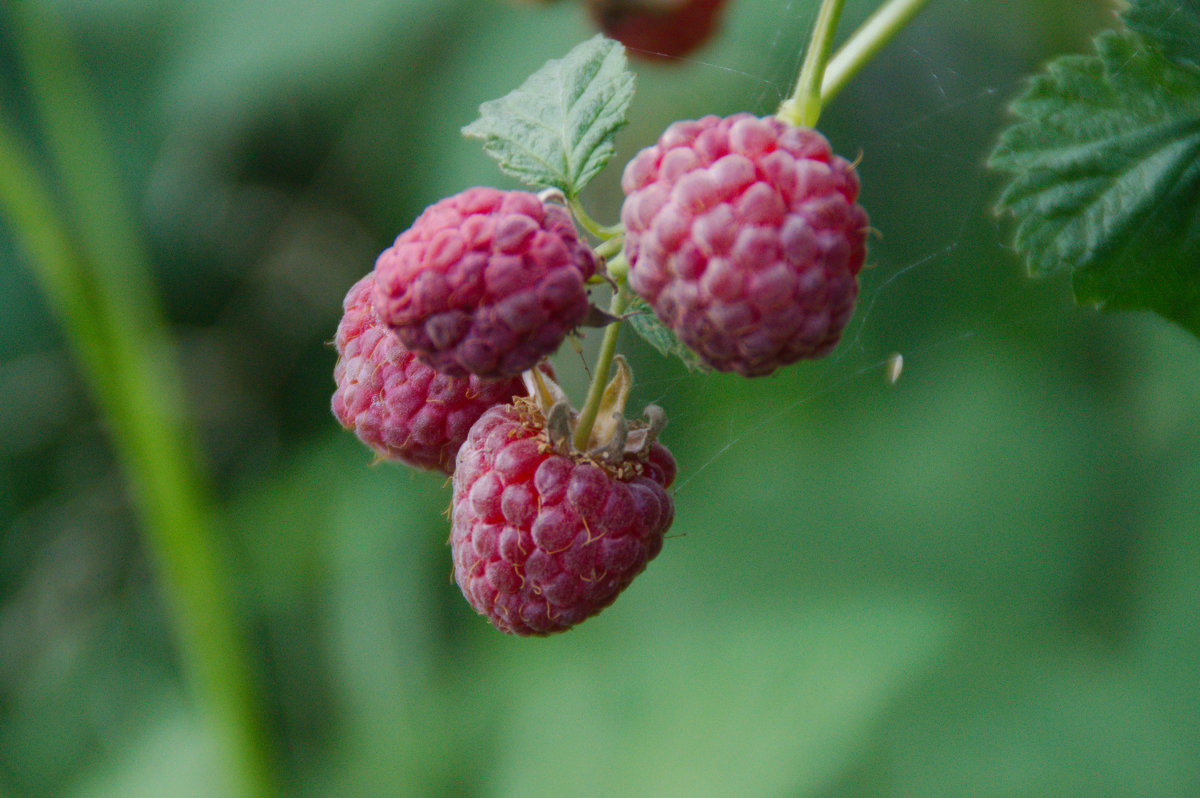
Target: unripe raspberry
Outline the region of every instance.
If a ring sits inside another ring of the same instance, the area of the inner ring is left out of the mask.
[[[852,164],[832,153],[827,140],[815,130],[792,126],[776,118],[738,114],[724,119],[714,116],[671,124],[658,141],[628,162],[621,181],[626,197],[622,210],[630,287],[651,305],[660,319],[713,368],[753,376],[765,375],[786,364],[827,354],[836,344],[851,315],[858,289],[857,275],[864,262],[868,216],[856,202],[859,184]]]
[[[433,204],[377,258],[374,303],[382,321],[395,330],[406,347],[437,370],[454,376],[476,375],[493,378],[516,376],[556,350],[569,331],[584,321],[589,305],[584,282],[598,270],[598,258],[578,236],[568,211],[531,193],[476,187]]]
[[[673,502],[666,490],[675,476],[675,462],[665,447],[653,441],[639,454],[628,454],[618,463],[603,464],[588,456],[561,454],[549,441],[543,418],[528,402],[489,409],[473,427],[459,454],[454,479],[451,541],[456,579],[469,603],[500,630],[517,635],[546,635],[565,630],[608,607],[661,550],[664,534],[674,518]]]
[[[493,381],[473,376],[461,379],[440,373],[419,361],[403,345],[395,333],[381,323],[372,307],[371,298],[376,279],[370,272],[351,288],[344,301],[344,314],[338,327],[335,343],[339,357],[333,374],[337,386],[332,399],[333,414],[344,427],[351,430],[382,458],[401,461],[413,467],[452,473],[456,454],[474,422],[489,408],[527,394],[519,377]]]

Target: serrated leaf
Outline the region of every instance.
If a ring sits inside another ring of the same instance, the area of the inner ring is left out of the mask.
[[[1200,336],[1200,74],[1177,67],[1160,54],[1145,48],[1136,34],[1108,32],[1096,38],[1097,55],[1060,57],[1032,81],[1011,108],[1021,120],[1003,132],[989,165],[1013,175],[996,206],[1019,219],[1015,242],[1032,275],[1044,275],[1063,268],[1071,269],[1076,301],[1113,309],[1151,309]]]
[[[1159,50],[1169,59],[1179,65],[1194,69],[1200,69],[1200,0],[1134,0],[1122,15],[1129,28],[1142,36],[1148,45]]]
[[[707,372],[711,370],[699,357],[696,353],[679,340],[677,336],[659,320],[648,303],[635,295],[630,302],[627,320],[631,328],[661,354],[667,357],[679,357],[690,371]]]
[[[498,161],[502,170],[536,188],[556,187],[572,198],[602,169],[614,153],[614,135],[626,122],[626,112],[634,92],[634,74],[628,70],[624,46],[599,34],[572,49],[564,58],[550,61],[507,96],[481,104],[479,119],[463,128],[463,135],[483,139],[485,151]]]

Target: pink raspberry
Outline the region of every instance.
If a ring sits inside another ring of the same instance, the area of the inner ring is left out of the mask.
[[[476,187],[433,204],[377,258],[374,303],[382,321],[396,331],[404,345],[436,370],[455,376],[476,375],[495,378],[518,375],[557,349],[569,331],[584,321],[589,305],[584,282],[598,270],[598,258],[578,236],[568,211],[531,193]]]
[[[344,427],[351,430],[382,458],[397,460],[418,468],[452,473],[456,455],[474,422],[490,407],[511,401],[514,396],[526,396],[525,386],[518,377],[493,382],[478,377],[458,378],[442,374],[418,361],[393,332],[381,323],[372,307],[371,298],[375,283],[374,273],[369,273],[351,288],[344,301],[344,315],[339,324],[335,341],[339,357],[333,373],[337,387],[332,399],[332,412]]]
[[[864,263],[867,213],[856,202],[859,184],[852,164],[833,154],[826,139],[813,129],[794,127],[774,117],[760,118],[744,113],[725,118],[713,116],[671,124],[656,144],[640,152],[626,167],[621,184],[626,195],[622,210],[630,286],[651,305],[660,319],[713,368],[757,377],[800,359],[824,356],[835,346],[852,313],[858,289],[857,274]]]
[[[474,425],[459,454],[454,479],[451,541],[456,580],[470,604],[500,630],[517,635],[546,635],[565,630],[608,607],[661,550],[664,534],[673,519],[673,501],[666,491],[676,475],[675,461],[666,448],[654,441],[641,456],[627,455],[615,470],[582,457],[559,454],[548,445],[543,418],[517,405],[490,408]]]

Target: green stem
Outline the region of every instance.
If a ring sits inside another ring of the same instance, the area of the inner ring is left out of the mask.
[[[603,242],[595,248],[595,253],[600,257],[606,260],[610,260],[620,253],[623,247],[623,235],[618,235]]]
[[[580,225],[592,235],[603,240],[607,240],[623,233],[625,228],[620,224],[606,226],[599,223],[590,216],[576,197],[570,197],[568,203],[571,211]]]
[[[107,321],[96,312],[91,281],[84,277],[82,265],[70,239],[70,233],[60,218],[40,175],[33,166],[29,152],[9,129],[4,119],[0,117],[0,213],[28,257],[43,292],[51,300],[76,354],[89,374],[107,374],[114,370],[107,341],[111,337],[106,330]],[[109,380],[93,386],[104,405],[115,402],[115,393]]]
[[[244,640],[229,602],[233,595],[211,522],[211,508],[188,423],[178,369],[163,355],[169,333],[154,290],[149,261],[104,142],[111,137],[99,121],[81,69],[61,26],[40,3],[3,2],[2,9],[26,70],[49,157],[55,164],[65,210],[58,208],[47,181],[35,169],[30,152],[0,118],[0,209],[25,252],[49,304],[56,313],[110,425],[114,447],[125,474],[172,621],[186,675],[217,736],[231,771],[231,790],[246,797],[278,794]]]
[[[585,403],[578,416],[573,442],[576,449],[585,452],[595,422],[614,358],[621,325],[621,321],[616,321],[606,327]],[[629,303],[628,289],[622,280],[610,301],[609,313],[618,317],[625,312]]]
[[[805,58],[793,95],[781,105],[777,113],[780,118],[792,125],[814,127],[818,121],[822,107],[822,82],[837,25],[845,0],[823,0],[806,53]]]
[[[928,0],[889,0],[867,19],[850,37],[828,63],[821,86],[821,103],[826,106],[864,66],[871,61],[886,44],[915,17],[918,12],[927,4]]]

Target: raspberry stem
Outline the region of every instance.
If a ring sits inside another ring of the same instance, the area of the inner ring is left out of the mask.
[[[828,57],[829,46],[841,4],[840,0],[825,0],[821,8],[796,88],[792,97],[782,103],[777,113],[779,118],[794,125],[814,126],[822,110],[879,51],[907,25],[929,0],[890,0],[875,11],[850,37],[832,57]],[[828,9],[837,4],[838,9]]]
[[[822,82],[833,39],[845,0],[823,0],[805,56],[801,71],[792,97],[782,103],[777,113],[778,118],[795,126],[815,127],[822,108]]]
[[[609,239],[597,246],[594,250],[597,256],[607,261],[611,259],[621,251],[623,247],[623,230],[621,234]]]
[[[821,102],[827,105],[853,77],[901,30],[907,25],[926,4],[929,0],[890,0],[872,14],[849,38],[827,64],[821,88]]]
[[[585,402],[577,421],[573,441],[575,448],[580,451],[586,451],[593,426],[597,416],[615,354],[621,325],[621,321],[616,321],[606,327]],[[627,309],[629,302],[628,289],[624,280],[619,280],[610,302],[609,312],[614,316],[620,316]],[[623,256],[618,256],[613,262],[624,260]]]
[[[568,204],[571,212],[582,227],[594,237],[604,240],[609,240],[623,233],[623,226],[619,224],[608,226],[600,224],[590,216],[576,197],[569,197]]]

